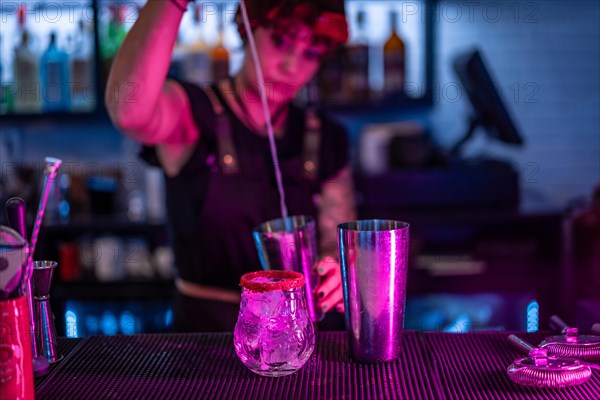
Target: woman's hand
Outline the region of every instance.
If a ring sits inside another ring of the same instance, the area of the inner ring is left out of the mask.
[[[356,220],[356,215],[351,167],[346,166],[322,185],[321,192],[318,202],[319,214],[318,218],[319,224],[320,254],[338,254],[338,238],[337,227],[339,223]],[[320,281],[315,291],[318,301],[318,306],[325,312],[334,309],[339,312],[344,312],[342,281],[340,264],[334,257],[326,256],[317,264],[316,269]]]
[[[338,312],[344,312],[341,270],[339,262],[334,258],[330,256],[326,256],[318,263],[315,269],[319,277],[319,283],[314,291],[314,294],[318,301],[317,305],[324,313],[334,309]]]

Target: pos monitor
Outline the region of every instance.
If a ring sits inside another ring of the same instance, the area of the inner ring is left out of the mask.
[[[460,80],[473,108],[473,113],[470,118],[469,127],[466,134],[451,148],[452,155],[458,156],[463,145],[473,137],[475,130],[479,127],[483,128],[490,137],[508,144],[523,145],[523,140],[500,96],[479,51],[475,50],[455,57],[453,64],[454,70]]]

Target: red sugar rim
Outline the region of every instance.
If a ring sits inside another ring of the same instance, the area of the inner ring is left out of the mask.
[[[292,271],[269,270],[265,271],[259,271],[247,273],[242,276],[239,285],[254,292],[265,292],[277,290],[287,290],[301,288],[304,284],[304,277],[301,273]],[[257,278],[263,278],[277,280],[273,282],[253,282]]]

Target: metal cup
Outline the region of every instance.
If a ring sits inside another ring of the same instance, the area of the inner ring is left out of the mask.
[[[358,361],[367,362],[384,362],[400,358],[403,329],[408,261],[409,235],[409,223],[390,220],[361,220],[338,225],[340,258],[342,272],[346,328],[349,335],[349,345],[352,357]]]
[[[253,229],[253,235],[262,268],[266,270],[284,270],[300,272],[305,276],[305,286],[308,310],[312,321],[317,322],[321,320],[324,315],[317,305],[317,301],[313,293],[318,283],[318,275],[314,269],[317,258],[316,224],[313,218],[309,216],[292,216],[285,219],[277,219],[266,222]]]
[[[33,297],[34,301],[35,335],[40,354],[47,358],[49,363],[54,363],[60,361],[63,357],[60,353],[58,347],[54,316],[50,308],[50,298],[49,293],[54,269],[57,267],[57,262],[51,261],[35,261],[34,266],[32,280]]]

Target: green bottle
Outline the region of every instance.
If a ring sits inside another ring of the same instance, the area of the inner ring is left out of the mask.
[[[104,35],[101,39],[100,48],[104,83],[108,80],[108,76],[113,61],[117,53],[127,34],[127,30],[124,24],[125,6],[122,4],[111,4],[109,7],[111,13],[111,17]]]

